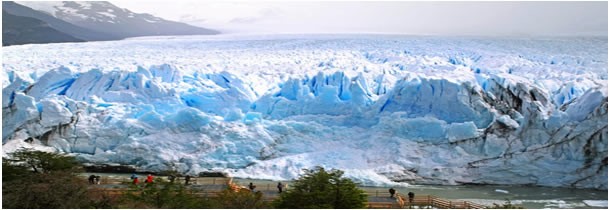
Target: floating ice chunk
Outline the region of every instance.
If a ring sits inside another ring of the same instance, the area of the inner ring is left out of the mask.
[[[496,189],[495,192],[504,193],[505,194],[509,194],[509,191],[500,189]]]
[[[559,208],[569,208],[571,207],[566,201],[562,200],[551,200],[550,203],[545,204],[544,206],[548,208],[556,207]]]
[[[608,200],[583,200],[584,203],[589,206],[596,207],[600,207],[607,208],[608,206]]]

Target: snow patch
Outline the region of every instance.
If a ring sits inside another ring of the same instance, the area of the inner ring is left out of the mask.
[[[608,200],[583,200],[583,201],[586,205],[594,207],[598,207],[607,208],[608,206]]]

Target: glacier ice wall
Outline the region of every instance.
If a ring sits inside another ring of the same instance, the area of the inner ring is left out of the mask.
[[[5,153],[20,146],[42,145],[76,155],[87,162],[127,164],[148,170],[164,170],[171,166],[189,174],[209,170],[222,170],[239,177],[274,179],[289,179],[297,177],[302,169],[318,165],[341,169],[349,176],[366,185],[391,185],[397,182],[440,184],[522,184],[607,189],[607,40],[599,38],[515,39],[440,38],[392,36],[287,35],[271,36],[164,37],[106,42],[11,46],[3,49],[3,149]]]

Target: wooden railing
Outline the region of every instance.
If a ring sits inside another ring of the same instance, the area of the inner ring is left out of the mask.
[[[416,206],[419,207],[429,207],[443,209],[482,209],[486,207],[486,206],[467,201],[446,200],[435,196],[429,195],[423,195],[415,196],[412,202],[409,201],[407,197],[400,195],[405,201],[404,208],[411,208]]]
[[[367,202],[367,208],[372,209],[389,209],[393,208],[394,203],[382,202]]]
[[[448,200],[430,195],[419,195],[415,196],[412,202],[409,202],[408,198],[401,194],[396,194],[396,199],[391,202],[381,202],[371,201],[367,202],[367,208],[380,208],[384,209],[399,208],[412,208],[416,207],[421,208],[454,209],[483,209],[485,206],[468,201],[462,201]],[[133,193],[140,193],[140,191],[136,191],[129,188],[97,188],[97,191],[110,196],[118,196],[130,191]],[[215,197],[222,191],[191,191],[192,194],[207,197]],[[370,197],[389,197],[389,193],[377,193],[373,194],[367,193]],[[265,197],[265,200],[272,200],[277,197]]]
[[[207,185],[228,184],[232,183],[233,179],[234,178],[228,177],[230,178],[221,178],[201,177],[194,177],[189,180],[189,184],[194,185]],[[100,183],[103,184],[116,184],[131,183],[132,181],[131,179],[127,177],[115,178],[106,177],[102,177]],[[174,182],[179,183],[183,183],[185,182],[184,177],[177,177],[174,181]],[[145,177],[140,177],[140,183],[144,183]]]
[[[408,196],[400,193],[396,193],[395,197],[396,199],[391,201],[385,202],[373,202],[370,200],[376,200],[370,198],[389,198],[391,193],[375,190],[377,191],[369,191],[365,192],[369,198],[369,201],[367,205],[368,208],[412,208],[416,207],[420,208],[424,208],[455,209],[481,209],[486,208],[486,206],[467,201],[450,200],[441,198],[431,195],[416,195],[411,203],[409,201]]]
[[[366,191],[365,193],[370,198],[367,204],[367,208],[382,208],[386,209],[393,208],[415,208],[413,207],[426,208],[453,209],[481,209],[486,207],[486,206],[467,201],[463,201],[449,200],[430,195],[416,195],[411,203],[409,201],[408,196],[397,193],[392,201],[377,201],[380,199],[370,199],[373,198],[390,198],[390,194],[387,192],[381,192],[377,190],[375,191]],[[193,177],[190,182],[193,185],[225,185],[229,186],[232,182],[232,178],[197,178]],[[106,187],[102,188],[96,188],[96,191],[111,196],[117,196],[125,193],[133,189],[125,187],[119,188],[111,188]],[[268,183],[266,186],[259,186],[261,191],[265,194],[264,199],[268,201],[275,199],[280,195],[276,193],[265,193],[277,190]],[[208,197],[215,197],[223,190],[192,190],[190,193],[201,196]],[[102,178],[101,184],[117,184],[128,183],[132,180],[128,178],[122,178],[118,179],[114,178]],[[181,179],[176,179],[175,182],[180,183],[184,182],[183,178]],[[139,191],[133,190],[132,193],[139,193]]]
[[[141,193],[143,192],[139,190],[135,190],[128,188],[98,188],[93,190],[93,192],[101,193],[107,196],[112,197],[117,197],[123,195],[127,193],[135,194],[136,195]],[[216,197],[222,192],[220,191],[204,191],[188,190],[187,192],[190,194],[199,196],[200,197]]]

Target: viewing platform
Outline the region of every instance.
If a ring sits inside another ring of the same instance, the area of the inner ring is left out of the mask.
[[[366,208],[377,209],[424,208],[449,209],[481,209],[486,208],[486,206],[467,201],[443,199],[433,195],[415,195],[412,203],[408,201],[408,196],[398,193],[392,198],[388,192],[372,191],[364,191],[367,196],[367,201]],[[205,197],[214,197],[226,189],[233,185],[233,178],[227,177],[192,177],[189,182],[187,189],[193,194]],[[100,185],[91,185],[91,188],[99,189],[101,192],[110,196],[118,196],[130,190],[129,186],[132,181],[128,178],[116,178],[102,177]],[[275,185],[267,184],[257,186],[256,191],[262,192],[264,201],[272,201],[280,196]],[[178,177],[174,182],[181,184],[185,183],[184,177]],[[289,185],[285,190],[290,190]],[[246,185],[238,187],[246,188]]]

